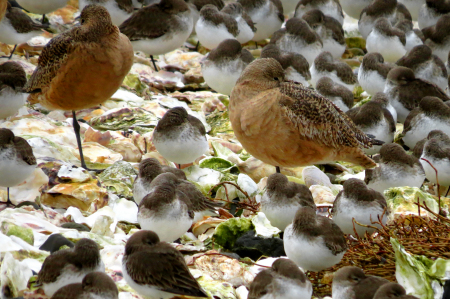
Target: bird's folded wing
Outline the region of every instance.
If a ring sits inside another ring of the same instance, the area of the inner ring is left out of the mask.
[[[120,31],[129,38],[130,41],[135,41],[145,39],[152,39],[157,38],[162,36],[168,32],[170,28],[170,20],[167,20],[167,22],[161,22],[161,17],[155,17],[162,12],[155,6],[150,6],[139,10],[126,20],[119,26]]]

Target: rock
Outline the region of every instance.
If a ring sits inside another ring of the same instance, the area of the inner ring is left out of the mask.
[[[232,218],[220,224],[216,227],[215,232],[213,236],[214,242],[223,247],[228,249],[232,249],[235,245],[238,238],[248,231],[254,229],[254,227],[250,219],[242,217],[240,218]]]
[[[71,248],[73,248],[75,244],[60,234],[51,234],[47,239],[39,248],[41,250],[48,251],[52,253],[59,250],[62,246],[67,246]]]
[[[274,257],[285,256],[283,241],[282,239],[274,237],[275,238],[265,238],[257,236],[255,230],[245,232],[242,236],[237,239],[232,251],[236,253],[242,257],[248,257],[256,261],[262,256],[267,256]]]
[[[64,223],[61,227],[71,229],[76,229],[78,231],[84,231],[89,232],[91,229],[87,226],[86,225],[73,222],[66,222],[68,223]]]
[[[118,195],[119,196],[129,199],[133,199],[133,184],[137,173],[133,166],[129,163],[124,161],[118,161],[111,166],[104,170],[99,176],[100,181],[101,181],[103,186],[105,186],[108,191]]]
[[[271,238],[276,236],[282,231],[277,228],[272,226],[266,216],[263,212],[258,212],[257,215],[252,218],[252,224],[253,224],[255,228],[256,234],[258,237],[267,238]]]
[[[9,236],[15,236],[23,240],[29,244],[34,246],[34,239],[33,230],[29,228],[19,226],[15,224],[11,221],[2,221],[0,227],[1,232],[6,235]]]
[[[25,263],[17,261],[11,253],[7,252],[4,257],[1,264],[1,276],[0,280],[1,282],[1,286],[2,298],[15,298],[19,297],[20,291],[27,289],[27,284],[29,280],[33,274],[31,270]]]

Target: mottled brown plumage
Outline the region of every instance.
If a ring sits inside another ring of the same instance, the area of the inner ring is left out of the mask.
[[[92,298],[92,296],[98,296],[98,298],[107,299],[117,299],[119,293],[116,285],[114,281],[106,274],[102,272],[93,272],[86,275],[81,283],[77,283],[68,285],[59,289],[50,299],[81,299]]]
[[[289,167],[322,163],[338,160],[344,160],[358,164],[368,168],[376,166],[375,162],[363,154],[361,147],[372,147],[372,139],[359,130],[355,125],[342,111],[329,101],[314,91],[293,82],[285,81],[282,66],[274,59],[268,58],[255,60],[245,69],[233,90],[230,98],[229,113],[232,126],[237,137],[247,151],[255,157],[271,165]]]

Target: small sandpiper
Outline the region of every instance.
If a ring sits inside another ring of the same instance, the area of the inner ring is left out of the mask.
[[[25,104],[26,98],[22,90],[27,81],[25,72],[22,66],[17,62],[6,62],[0,65],[0,106],[2,107],[0,110],[0,119],[4,119],[9,117],[15,115],[19,109]]]
[[[331,53],[335,59],[341,58],[346,49],[346,45],[344,35],[344,31],[341,24],[335,19],[326,15],[318,9],[314,9],[305,13],[302,17],[310,26],[320,37],[323,43],[323,51],[327,51]]]
[[[395,62],[406,54],[406,39],[405,32],[399,29],[392,26],[391,25],[387,18],[381,17],[376,20],[372,29],[366,40],[366,48],[369,53],[373,52],[380,53],[383,57],[386,62]]]
[[[91,272],[84,277],[81,283],[70,284],[63,287],[58,290],[50,299],[78,299],[89,298],[114,299],[118,299],[118,289],[115,283],[106,273],[100,272]]]
[[[199,19],[200,17],[200,11],[205,5],[210,4],[215,5],[218,9],[219,10],[223,9],[225,5],[222,0],[187,0],[186,3],[190,9],[193,19],[193,33],[195,30],[195,25]]]
[[[228,3],[221,11],[230,15],[235,19],[238,25],[239,34],[235,38],[242,44],[249,42],[253,38],[256,31],[256,28],[252,20],[244,10],[241,4],[237,2],[232,3]]]
[[[366,231],[370,234],[375,231],[375,228],[365,227],[353,223],[353,219],[359,223],[366,225],[381,227],[379,224],[374,224],[371,222],[377,222],[379,217],[384,226],[385,225],[389,214],[386,201],[383,195],[380,193],[367,187],[365,183],[361,180],[352,178],[344,182],[343,187],[344,189],[338,193],[333,205],[332,219],[341,229],[346,234],[350,234],[355,235],[354,228],[356,229],[356,232],[359,237],[363,237]]]
[[[183,256],[178,250],[165,242],[161,242],[157,234],[152,231],[142,230],[133,234],[128,240],[125,247],[125,251],[122,262],[122,273],[124,278],[128,285],[132,288],[140,295],[146,298],[157,298],[166,299],[180,297],[190,297],[208,298],[208,296],[190,272],[187,266]]]
[[[152,55],[162,55],[174,50],[182,46],[192,32],[193,26],[193,18],[190,10],[186,3],[182,0],[161,0],[161,2],[152,4],[141,8],[119,26],[120,31],[129,38],[135,51],[141,51],[150,55],[156,71],[157,69]]]
[[[175,168],[160,164],[158,160],[154,158],[146,158],[141,161],[139,165],[139,172],[137,177],[134,182],[133,187],[133,197],[138,206],[142,200],[147,194],[151,192],[150,183],[160,174],[168,172],[173,173],[178,178],[182,180],[186,180],[186,176],[184,172],[180,169]]]
[[[420,8],[418,19],[418,25],[420,29],[435,25],[441,16],[446,15],[444,14],[450,13],[450,7],[449,3],[445,0],[426,0],[424,5]]]
[[[185,108],[181,107],[175,107],[170,109],[169,109],[159,121],[153,132],[152,141],[159,153],[168,160],[180,165],[194,162],[194,160],[202,156],[209,148],[206,136],[206,130],[202,122],[194,116],[188,114]]]
[[[254,23],[256,28],[256,31],[252,40],[256,42],[269,38],[275,31],[279,30],[284,22],[283,6],[280,0],[238,0],[237,2],[241,4],[246,12],[250,17]]]
[[[90,4],[95,4],[100,5],[106,8],[110,14],[112,23],[117,26],[121,24],[131,16],[134,10],[134,6],[131,0],[79,0],[79,10],[81,11],[86,6]]]
[[[442,61],[446,62],[449,53],[450,47],[450,15],[445,15],[440,17],[436,24],[422,29],[422,31],[425,40],[424,44],[430,47],[433,53],[439,57]]]
[[[258,273],[250,285],[248,299],[282,298],[289,299],[293,298],[300,299],[310,299],[312,295],[312,285],[306,276],[295,263],[288,259],[279,258],[273,263],[271,268],[262,271]]]
[[[0,128],[0,173],[4,175],[0,175],[0,186],[7,187],[7,205],[13,205],[10,199],[9,192],[9,188],[17,185],[25,181],[34,171],[37,165],[32,149],[26,140],[20,137],[16,137],[12,131],[6,128]]]
[[[47,0],[43,1],[31,0],[16,0],[18,4],[28,11],[35,14],[41,14],[43,15],[42,19],[42,23],[43,23],[45,18],[45,14],[47,14],[57,10],[58,9],[65,7],[69,1],[70,0]]]
[[[18,8],[12,7],[9,1],[7,5],[7,10],[4,18],[0,22],[0,42],[4,43],[8,45],[14,45],[14,48],[9,57],[10,60],[18,44],[24,43],[34,37],[42,34],[42,30],[48,28],[48,25],[43,25],[35,22],[24,12]]]
[[[334,82],[331,78],[327,77],[322,77],[317,81],[316,88],[317,92],[319,93],[332,102],[339,108],[344,112],[346,112],[353,107],[354,103],[354,97],[352,92],[348,88],[343,85]]]
[[[323,44],[319,36],[308,24],[305,20],[297,18],[291,18],[286,23],[285,27],[275,32],[272,37],[270,42],[276,44],[282,51],[298,53],[304,56],[311,66],[315,58],[319,55],[323,48]]]
[[[75,283],[81,283],[84,277],[91,272],[105,272],[105,267],[102,261],[97,243],[90,239],[83,238],[76,243],[74,248],[61,250],[57,251],[50,255],[45,259],[36,281],[38,285],[42,285],[42,288],[47,296],[50,297],[54,295],[59,289],[67,285]]]
[[[289,182],[286,176],[280,173],[276,173],[269,176],[267,183],[266,190],[261,199],[261,210],[266,216],[268,218],[272,225],[278,228],[282,231],[293,221],[298,208],[307,206],[315,209],[316,207],[310,190],[304,185],[293,182]]]
[[[368,186],[370,188],[381,193],[392,187],[400,187],[407,186],[420,188],[425,179],[425,175],[424,170],[418,159],[412,155],[408,155],[402,147],[395,143],[383,145],[380,151],[380,161],[378,162],[379,166],[365,171],[365,182]]]
[[[434,84],[438,86],[441,90],[445,91],[448,86],[448,73],[446,67],[444,63],[440,58],[433,54],[431,49],[425,45],[420,45],[413,48],[408,55],[405,56],[396,62],[397,65],[407,67],[413,70],[415,77]]]
[[[416,143],[428,136],[429,132],[436,128],[442,131],[446,134],[450,134],[450,107],[443,102],[439,98],[426,96],[421,100],[418,107],[411,111],[404,123],[403,138],[405,145],[412,149],[415,147]]]
[[[300,0],[297,4],[295,11],[294,17],[300,18],[307,12],[314,9],[319,9],[325,15],[333,18],[338,21],[342,26],[344,21],[344,16],[340,2],[335,0],[313,0],[315,1],[307,0]]]
[[[301,54],[290,52],[281,51],[276,44],[267,44],[261,52],[261,58],[273,58],[277,60],[282,66],[285,72],[286,79],[303,84],[305,87],[310,85],[308,81],[311,79],[308,62]]]
[[[203,77],[208,86],[218,92],[229,96],[237,80],[242,72],[249,63],[255,59],[248,50],[242,48],[240,43],[235,39],[227,39],[223,41],[215,48],[206,55],[201,61],[201,68]]]
[[[401,20],[395,24],[395,28],[397,28],[401,30],[405,33],[406,41],[405,48],[407,53],[408,53],[412,50],[411,49],[417,46],[422,45],[424,41],[424,37],[422,31],[418,29],[414,29],[412,21],[407,19],[403,19],[405,20]]]
[[[358,25],[359,30],[363,38],[366,39],[372,30],[373,27],[378,18],[382,17],[387,18],[392,25],[396,24],[399,21],[405,19],[412,20],[411,16],[409,12],[403,4],[397,2],[397,0],[375,0],[363,9],[359,18]]]
[[[405,67],[394,67],[388,74],[384,91],[390,102],[397,112],[397,120],[402,123],[404,123],[410,111],[419,106],[419,103],[424,96],[434,96],[446,101],[450,100],[450,99],[445,92],[435,85],[415,77],[413,70]]]
[[[372,299],[379,287],[385,284],[389,283],[389,281],[381,277],[365,275],[364,271],[358,267],[350,266],[345,266],[336,271],[333,276],[332,289],[332,293],[333,299]]]
[[[316,214],[315,208],[307,207],[302,207],[298,209],[292,224],[287,226],[284,232],[284,247],[287,257],[293,261],[304,270],[313,271],[317,272],[331,267],[340,262],[348,247],[344,234],[340,228],[330,219]]]
[[[391,282],[389,283],[383,284],[383,285],[379,287],[373,298],[374,299],[419,299],[418,297],[410,295],[406,295],[406,291],[405,290],[400,284]]]
[[[334,82],[344,86],[352,91],[358,82],[357,77],[353,72],[352,68],[346,63],[338,60],[334,60],[332,54],[329,52],[321,52],[316,58],[310,69],[311,75],[311,82],[314,87],[316,86],[318,80],[323,77],[327,77],[331,78]]]
[[[372,52],[364,55],[363,59],[358,72],[358,81],[361,87],[369,94],[373,96],[378,92],[382,92],[384,91],[386,79],[389,72],[394,66],[394,65],[385,62],[383,57],[380,53]]]
[[[373,96],[372,100],[358,107],[356,107],[346,112],[350,119],[355,123],[358,128],[366,134],[375,136],[376,139],[384,142],[385,144],[393,142],[396,128],[393,116],[387,108],[388,100],[384,93],[379,92]],[[367,155],[373,155],[379,152],[381,148],[380,144],[364,150]]]

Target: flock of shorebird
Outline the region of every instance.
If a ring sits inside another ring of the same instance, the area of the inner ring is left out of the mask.
[[[353,225],[353,219],[364,225],[379,217],[384,224],[390,214],[383,192],[391,187],[405,186],[420,187],[425,180],[450,187],[450,99],[448,95],[450,35],[450,6],[443,0],[417,0],[401,3],[396,0],[240,0],[225,5],[221,0],[162,0],[157,3],[145,0],[80,0],[80,24],[54,37],[43,49],[36,68],[28,81],[20,62],[8,61],[0,64],[0,120],[12,116],[26,103],[22,93],[28,93],[28,102],[48,108],[71,111],[82,167],[89,170],[84,160],[80,132],[76,111],[101,104],[115,93],[132,67],[135,51],[141,51],[150,56],[156,71],[155,55],[161,55],[181,47],[194,31],[201,45],[211,51],[202,59],[202,73],[207,84],[216,91],[230,96],[229,116],[236,138],[252,156],[277,168],[269,178],[261,201],[261,209],[273,225],[281,230],[287,259],[278,259],[271,268],[260,272],[250,286],[248,298],[312,298],[312,285],[298,266],[307,271],[320,271],[338,264],[348,248],[345,234],[363,236],[374,229]],[[139,207],[138,220],[142,230],[132,235],[126,244],[123,260],[123,277],[136,292],[147,298],[208,297],[190,272],[181,253],[169,245],[188,231],[202,217],[215,215],[222,204],[208,199],[186,177],[180,165],[191,163],[208,151],[207,131],[201,122],[180,106],[167,111],[154,129],[152,142],[162,156],[178,165],[180,169],[161,165],[157,159],[142,159],[133,189],[134,200]],[[71,249],[56,251],[45,260],[37,279],[47,296],[54,298],[118,298],[118,292],[114,282],[105,274],[97,243],[83,238]],[[347,161],[366,168],[365,180],[348,179],[334,201],[332,219],[318,215],[312,194],[306,186],[288,181],[280,168],[329,163],[336,161]],[[0,0],[0,42],[16,46],[25,42],[49,27],[44,15],[67,5],[67,0]],[[411,298],[400,285],[378,277],[367,276],[357,267],[343,267],[334,274],[332,289],[334,299],[373,298]],[[0,128],[0,185],[8,188],[8,206],[12,204],[9,197],[9,188],[23,182],[37,166],[31,145],[8,129]],[[344,12],[351,17],[359,19],[358,29],[366,43],[367,52],[356,72],[340,59],[345,52],[358,53],[362,49],[348,49],[343,32]],[[271,42],[262,49],[260,58],[256,59],[241,45],[253,41],[257,43],[269,38]],[[358,85],[372,97],[369,102],[355,106],[353,91]],[[393,142],[397,123],[403,123],[402,146]],[[42,15],[42,24],[32,20],[23,10]],[[417,20],[421,30],[413,28],[413,20]],[[411,156],[404,148],[414,151]],[[292,16],[285,23],[285,15]]]

